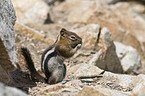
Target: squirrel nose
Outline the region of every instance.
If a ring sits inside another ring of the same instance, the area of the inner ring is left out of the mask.
[[[82,46],[82,41],[81,41],[77,44],[81,44]]]
[[[78,43],[77,47],[80,48],[81,48],[82,44],[82,40]]]

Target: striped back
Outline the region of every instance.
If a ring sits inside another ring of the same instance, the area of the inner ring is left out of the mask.
[[[43,52],[41,59],[41,69],[44,74],[45,72],[44,66],[46,59],[50,59],[48,57],[48,56],[55,51],[55,44],[51,45]],[[47,61],[48,61],[49,60],[47,60]]]

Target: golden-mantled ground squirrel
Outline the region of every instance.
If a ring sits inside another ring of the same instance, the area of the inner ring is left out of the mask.
[[[31,58],[30,52],[26,49],[28,48],[21,48],[22,53],[25,58],[27,64],[32,76],[38,80],[39,81],[45,82],[50,84],[54,84],[59,82],[63,80],[66,74],[66,67],[64,63],[63,63],[65,59],[71,57],[75,54],[77,50],[81,48],[82,44],[82,38],[80,37],[75,33],[67,30],[63,28],[62,28],[58,37],[55,43],[47,48],[42,55],[41,62],[41,68],[43,73],[45,74],[46,78],[42,77],[36,70],[34,66],[33,60]]]

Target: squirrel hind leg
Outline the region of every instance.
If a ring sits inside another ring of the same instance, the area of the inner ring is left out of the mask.
[[[66,73],[66,69],[65,65],[61,66],[58,66],[57,70],[56,68],[55,70],[49,78],[48,81],[49,84],[55,84],[59,82],[63,81],[63,80],[65,77]]]

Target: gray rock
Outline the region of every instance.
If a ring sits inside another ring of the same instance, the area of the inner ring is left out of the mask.
[[[141,67],[141,58],[136,49],[130,46],[125,46],[124,44],[117,42],[115,42],[116,47],[116,51],[119,58],[121,62],[121,64],[123,68],[124,72],[129,73],[133,71],[135,71],[139,68]]]
[[[123,73],[123,70],[119,59],[116,53],[116,49],[114,43],[113,44],[113,39],[110,32],[109,32],[107,28],[103,28],[101,31],[99,39],[99,43],[96,45],[98,45],[97,48],[99,50],[90,61],[90,63],[89,64],[97,66],[102,69],[117,73]]]
[[[15,41],[15,37],[14,26],[16,18],[14,9],[12,4],[10,0],[0,0],[0,27],[1,25],[0,30],[0,51],[1,49],[0,56],[0,70],[1,68],[0,76],[3,76],[3,78],[0,78],[0,81],[2,81],[6,83],[12,82],[11,81],[11,77],[10,77],[8,72],[14,71],[17,67],[17,65],[16,65],[18,62],[16,47]]]
[[[7,86],[1,83],[0,84],[0,96],[26,96],[28,95],[18,89],[16,88]]]

